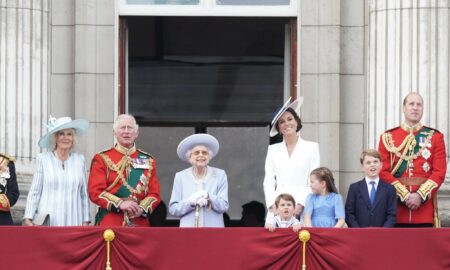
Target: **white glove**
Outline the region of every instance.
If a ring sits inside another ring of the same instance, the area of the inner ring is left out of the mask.
[[[207,206],[208,202],[208,200],[203,197],[200,197],[197,201],[196,203],[201,207],[203,207]]]
[[[191,195],[188,199],[189,204],[194,207],[196,204],[197,200],[197,196],[195,193]]]
[[[195,206],[197,203],[197,201],[198,199],[203,197],[205,192],[207,196],[207,192],[203,190],[199,190],[201,191],[198,191],[192,194],[188,199],[189,202],[191,206]]]
[[[207,191],[203,190],[200,191],[201,196],[199,196],[205,199],[209,199],[209,195]]]

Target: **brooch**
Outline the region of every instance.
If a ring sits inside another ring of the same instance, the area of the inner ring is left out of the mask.
[[[429,148],[428,150],[427,148],[423,150],[421,154],[423,158],[427,160],[429,157],[430,159],[431,153],[429,150]]]

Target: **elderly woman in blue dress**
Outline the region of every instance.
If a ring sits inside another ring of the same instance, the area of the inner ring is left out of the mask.
[[[219,144],[216,138],[208,134],[195,134],[186,138],[178,144],[177,153],[180,159],[191,164],[192,166],[182,171],[176,173],[171,198],[169,205],[169,212],[175,216],[180,217],[180,227],[224,227],[223,213],[227,211],[229,207],[228,198],[228,189],[227,176],[224,170],[209,166],[208,165],[211,159],[217,155],[219,148]]]
[[[23,225],[31,226],[35,224],[37,220],[45,216],[49,215],[49,225],[54,226],[72,226],[89,225],[90,221],[89,208],[89,204],[87,192],[86,168],[84,156],[73,151],[76,140],[76,136],[85,132],[89,128],[89,123],[85,120],[81,119],[73,120],[69,117],[56,118],[50,117],[48,124],[48,133],[41,138],[38,145],[42,148],[47,148],[49,151],[39,154],[37,158],[37,166],[29,192],[23,221]]]

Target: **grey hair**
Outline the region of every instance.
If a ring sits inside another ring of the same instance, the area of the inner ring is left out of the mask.
[[[205,145],[199,144],[192,147],[192,148],[187,151],[185,156],[187,160],[189,160],[192,153],[192,149],[198,146],[203,146],[207,149],[209,156],[209,160],[213,159],[212,158],[212,152],[209,147],[208,147]]]
[[[113,126],[113,130],[116,131],[117,131],[118,125],[121,121],[127,118],[132,119],[134,129],[136,130],[134,131],[138,131],[139,126],[136,121],[136,120],[133,115],[127,114],[120,114],[115,120]]]
[[[49,147],[48,149],[56,150],[57,146],[56,141],[56,137],[57,137],[59,132],[63,130],[58,130],[60,131],[56,131],[51,137],[50,135],[49,142]],[[75,147],[78,141],[78,135],[76,131],[76,129],[72,128],[67,128],[73,130],[73,140],[72,145],[70,149],[71,152]]]

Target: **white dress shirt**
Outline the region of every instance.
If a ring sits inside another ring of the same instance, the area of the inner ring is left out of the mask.
[[[379,181],[379,177],[375,178],[376,179],[371,179],[366,176],[365,179],[368,191],[369,196],[370,198],[370,193],[372,188],[372,184],[370,182],[374,181],[375,183],[375,190],[377,190],[378,185]]]

